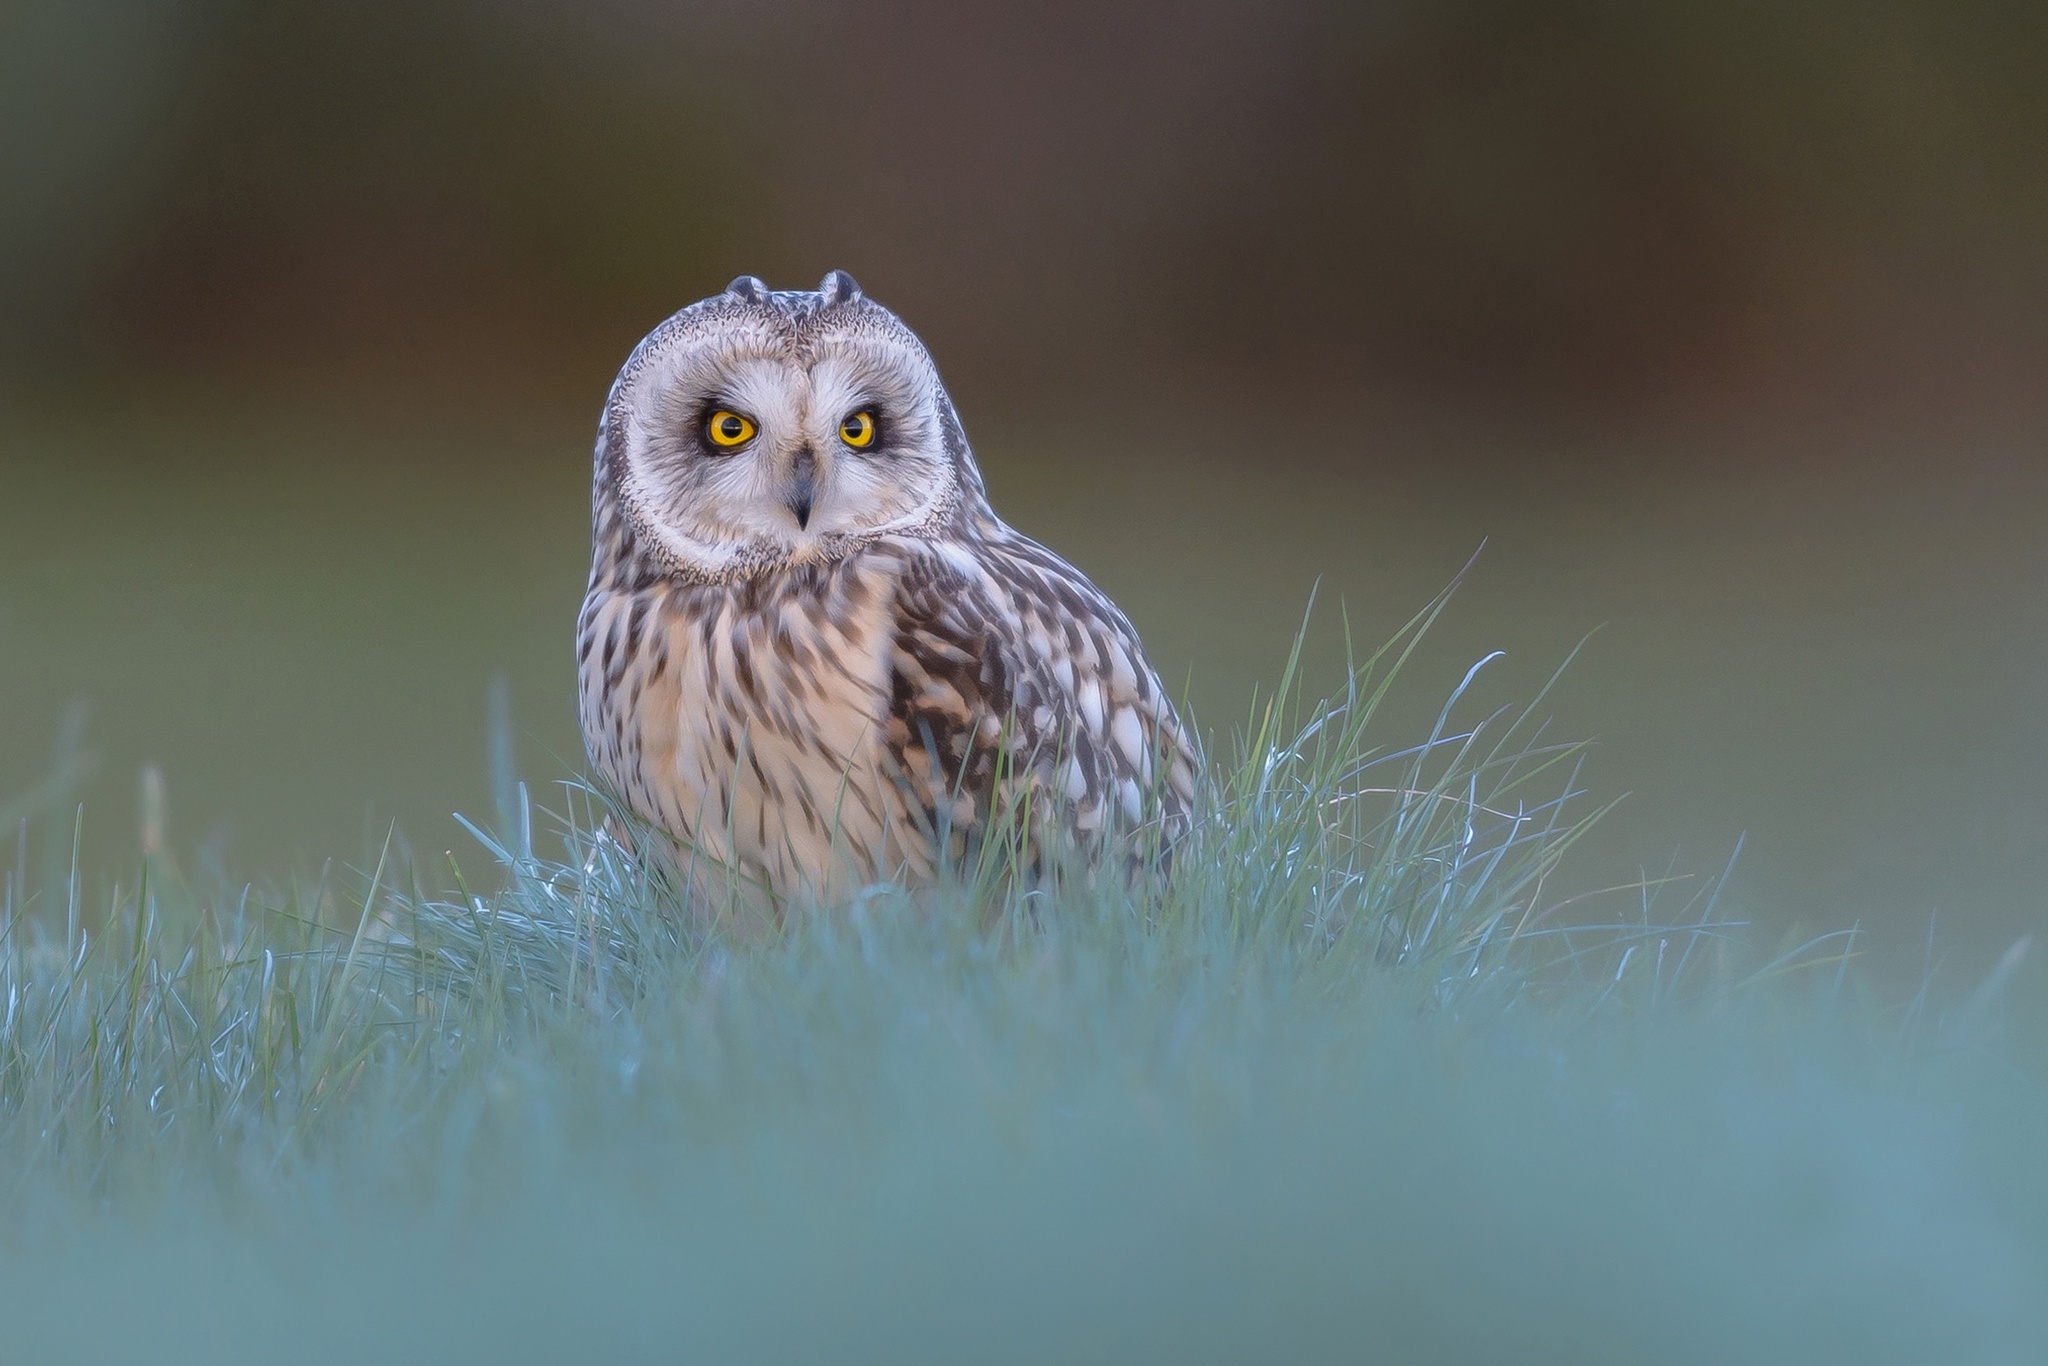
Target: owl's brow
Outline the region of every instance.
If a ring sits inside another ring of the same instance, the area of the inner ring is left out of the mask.
[[[715,412],[725,410],[734,412],[751,420],[758,420],[758,415],[752,412],[744,402],[723,389],[714,391],[699,401],[696,410],[698,421],[706,419]]]

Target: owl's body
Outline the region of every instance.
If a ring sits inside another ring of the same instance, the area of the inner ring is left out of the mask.
[[[836,271],[818,293],[770,293],[751,277],[675,316],[639,345],[612,389],[595,456],[592,577],[578,625],[581,721],[592,764],[635,814],[668,836],[698,892],[722,873],[784,902],[827,902],[866,882],[927,880],[969,849],[994,816],[1026,802],[1030,838],[1071,837],[1085,847],[1148,829],[1162,845],[1185,827],[1198,759],[1128,620],[1073,567],[995,518],[950,402],[916,337]]]

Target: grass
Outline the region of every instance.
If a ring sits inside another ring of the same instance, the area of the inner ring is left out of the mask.
[[[685,917],[604,832],[602,796],[570,785],[542,811],[509,779],[483,850],[438,870],[393,839],[363,872],[265,892],[181,871],[160,851],[92,909],[76,865],[39,888],[11,878],[0,950],[0,1324],[22,1361],[2024,1362],[2048,1359],[2048,1098],[2018,952],[1974,992],[1887,1009],[1859,980],[1846,935],[1759,957],[1717,913],[1715,881],[1656,880],[1589,901],[1565,896],[1557,870],[1596,810],[1578,788],[1579,746],[1548,741],[1530,709],[1468,719],[1463,686],[1421,745],[1379,749],[1372,715],[1439,604],[1354,672],[1344,696],[1310,706],[1289,679],[1238,736],[1168,876],[1071,880],[1047,895],[985,862],[920,893],[885,888],[771,931]]]

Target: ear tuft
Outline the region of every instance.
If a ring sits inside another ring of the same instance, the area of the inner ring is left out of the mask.
[[[829,305],[858,300],[863,296],[860,288],[851,275],[844,271],[835,269],[827,273],[822,282],[819,290],[823,303]]]
[[[732,281],[725,290],[727,294],[755,304],[764,304],[768,301],[769,289],[760,278],[750,275],[741,275]]]

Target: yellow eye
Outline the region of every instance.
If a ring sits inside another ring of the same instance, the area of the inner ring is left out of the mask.
[[[706,434],[714,445],[723,448],[736,447],[745,443],[755,435],[757,430],[755,423],[742,415],[728,410],[717,410],[711,414],[706,423]]]
[[[861,411],[850,415],[843,420],[840,429],[841,438],[847,445],[858,448],[865,447],[873,442],[876,431],[875,419],[870,412]]]

